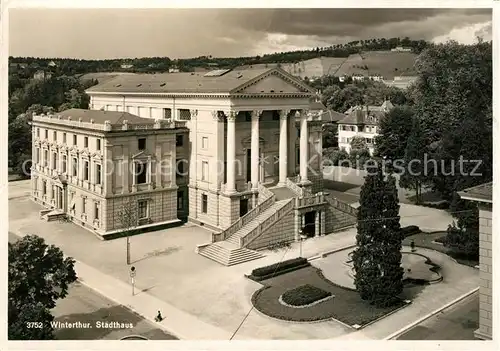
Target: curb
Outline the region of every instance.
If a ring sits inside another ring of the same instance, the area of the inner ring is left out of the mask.
[[[339,248],[323,252],[312,256],[307,258],[308,261],[310,261],[318,259],[323,258],[331,254],[345,250],[351,248],[356,247],[356,244],[352,244]]]
[[[384,338],[383,340],[393,340],[405,333],[407,331],[426,320],[444,310],[461,301],[475,293],[479,291],[479,287],[478,287],[464,294],[432,312],[413,322],[409,324],[403,328],[392,334]]]

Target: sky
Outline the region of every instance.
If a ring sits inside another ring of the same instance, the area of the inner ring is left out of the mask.
[[[339,43],[374,38],[409,37],[416,40],[421,39],[437,42],[442,42],[451,39],[467,44],[475,42],[478,35],[489,41],[492,37],[492,9],[358,9],[135,9],[57,9],[11,8],[9,12],[9,56],[60,57],[87,59],[154,57],[186,58],[202,56],[229,57],[262,55],[268,53],[328,46]]]

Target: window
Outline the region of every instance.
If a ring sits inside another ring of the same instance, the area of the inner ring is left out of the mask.
[[[44,150],[44,167],[48,167],[48,163],[49,157],[48,150]]]
[[[208,179],[208,161],[203,161],[202,164],[202,179],[203,181],[207,181]]]
[[[202,137],[202,148],[204,149],[208,149],[208,137]]]
[[[183,191],[178,191],[177,196],[177,209],[179,210],[183,210],[184,206]]]
[[[57,132],[55,131],[53,131],[53,141],[57,141]]]
[[[135,174],[136,184],[146,184],[147,182],[147,168],[148,168],[146,163],[140,161],[136,161],[135,164]]]
[[[100,139],[96,139],[96,147],[97,151],[100,151],[101,149],[101,141]]]
[[[154,117],[154,113],[153,112],[154,108],[152,107],[150,107],[149,110],[149,117],[152,118]]]
[[[65,155],[63,155],[62,162],[62,173],[66,173],[67,171],[67,156]]]
[[[202,213],[207,213],[208,211],[208,196],[205,194],[203,194],[202,197]]]
[[[77,135],[73,135],[73,145],[76,146],[77,144]]]
[[[58,155],[57,153],[53,153],[52,165],[52,169],[56,170],[57,168]]]
[[[37,127],[36,132],[37,137],[40,137],[40,128],[38,128]]]
[[[298,146],[296,153],[296,164],[299,165],[300,165],[300,149]]]
[[[180,120],[184,120],[186,121],[191,120],[191,113],[189,109],[179,109],[179,114],[178,119]]]
[[[177,169],[176,172],[176,176],[177,178],[185,176],[185,169],[184,164],[185,166],[185,160],[181,159],[180,159],[176,160]]]
[[[99,202],[95,202],[94,213],[94,218],[97,220],[99,220],[100,204]]]
[[[149,217],[148,210],[148,201],[146,200],[142,200],[138,201],[138,219],[145,219]]]
[[[179,147],[183,146],[184,142],[184,136],[182,135],[176,135],[176,146]]]
[[[72,160],[72,164],[73,170],[72,175],[74,176],[78,176],[78,160],[75,156]]]
[[[87,199],[86,197],[82,197],[82,213],[85,214],[86,212],[87,203]]]
[[[89,163],[88,161],[84,161],[84,180],[87,181],[89,180]]]
[[[42,195],[46,195],[46,185],[47,185],[45,180],[42,180]]]
[[[146,148],[146,138],[139,138],[138,141],[138,149],[141,150],[145,150]]]
[[[45,133],[45,139],[48,139],[48,131],[46,128]]]
[[[37,148],[35,150],[35,163],[40,163],[40,150],[41,149]]]
[[[169,108],[164,108],[163,111],[163,118],[166,119],[171,119],[172,117],[172,110]]]
[[[88,137],[84,137],[84,148],[88,148]]]
[[[63,133],[63,143],[66,143],[67,141],[67,134],[65,133]]]
[[[95,167],[96,167],[95,170],[96,174],[95,175],[95,183],[100,185],[101,183],[101,166],[100,164],[96,164]]]

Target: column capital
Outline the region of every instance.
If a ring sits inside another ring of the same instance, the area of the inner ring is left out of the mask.
[[[212,116],[214,121],[221,122],[223,122],[224,118],[224,117],[220,111],[211,111]]]
[[[300,117],[307,117],[310,111],[308,109],[304,109],[297,112],[300,114]]]
[[[289,114],[291,110],[287,109],[285,110],[280,110],[280,118],[281,120],[285,120],[287,119]]]
[[[239,111],[233,110],[228,110],[230,111],[225,111],[224,114],[225,114],[228,121],[234,122],[236,119],[237,114],[238,116]]]
[[[261,116],[263,112],[262,110],[253,110],[252,113],[252,119],[256,119],[258,120]]]
[[[190,111],[191,119],[196,119],[196,118],[198,114],[198,110],[196,109],[191,109]]]

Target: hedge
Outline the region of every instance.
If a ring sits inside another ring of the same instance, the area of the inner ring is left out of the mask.
[[[331,296],[332,292],[328,292],[314,286],[308,284],[286,291],[281,297],[283,302],[290,305],[295,306],[302,306],[307,305],[325,298]]]
[[[411,226],[402,227],[400,230],[402,234],[405,238],[412,235],[420,233],[421,231],[419,227],[414,225],[409,225]]]
[[[306,258],[300,257],[273,264],[268,266],[257,268],[252,271],[251,275],[255,277],[261,277],[266,276],[270,274],[276,273],[276,276],[279,271],[287,270],[287,269],[305,265],[305,264],[309,265],[309,264]]]
[[[437,209],[446,210],[450,208],[450,203],[447,201],[444,200],[439,202],[434,203],[430,203],[426,202],[419,204],[425,207],[427,207]]]

